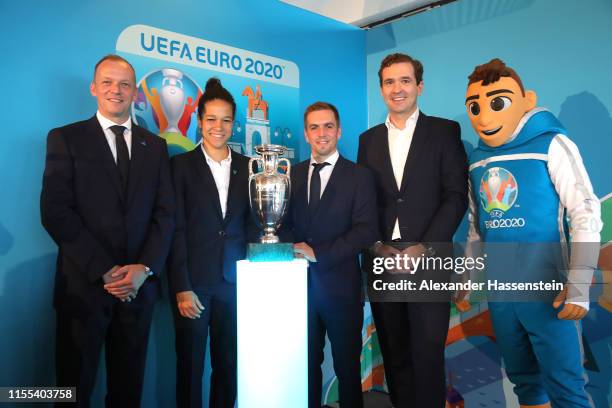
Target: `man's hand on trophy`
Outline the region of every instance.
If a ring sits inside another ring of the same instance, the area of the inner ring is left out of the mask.
[[[306,259],[310,262],[317,262],[313,249],[307,244],[303,242],[298,243],[294,244],[293,248],[294,252],[298,258],[302,258],[302,257]]]
[[[183,291],[176,294],[177,303],[179,312],[180,312],[181,316],[192,319],[200,318],[202,312],[205,308],[201,303],[197,295],[192,291]]]

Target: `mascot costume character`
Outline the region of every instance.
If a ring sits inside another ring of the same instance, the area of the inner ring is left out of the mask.
[[[469,78],[465,104],[470,121],[480,139],[478,146],[470,156],[470,187],[469,242],[483,242],[483,246],[512,245],[519,249],[508,254],[503,262],[513,266],[502,269],[507,278],[518,280],[529,279],[552,281],[557,277],[563,288],[546,301],[492,301],[489,294],[489,308],[496,337],[506,369],[521,407],[551,407],[569,408],[592,407],[586,391],[579,320],[587,314],[589,306],[588,292],[598,257],[601,227],[600,206],[576,145],[569,139],[563,125],[546,109],[536,107],[536,92],[525,90],[519,76],[499,59],[494,59],[476,68]],[[570,246],[562,258],[564,267],[552,266],[546,249],[552,246],[561,253]]]

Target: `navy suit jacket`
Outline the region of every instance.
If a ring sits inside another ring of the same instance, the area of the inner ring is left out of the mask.
[[[402,240],[406,242],[450,242],[467,209],[468,171],[466,154],[460,138],[460,128],[458,122],[426,115],[420,111],[404,170],[401,186],[398,190],[390,158],[387,126],[383,123],[369,129],[360,136],[357,162],[373,171],[376,182],[380,231],[383,240],[391,240],[395,223],[398,218]]]
[[[309,159],[294,166],[291,173],[292,191],[289,222],[291,226],[295,242],[305,242],[313,248],[317,261],[309,265],[309,299],[323,305],[335,302],[362,302],[362,286],[358,255],[364,249],[377,240],[377,212],[374,181],[370,171],[340,156],[333,170],[314,215],[311,218],[308,208],[308,172],[310,164]]]
[[[158,275],[163,271],[172,238],[175,205],[170,173],[166,141],[133,123],[129,180],[126,194],[122,191],[119,172],[102,128],[95,116],[90,119],[51,130],[48,134],[46,160],[41,197],[41,216],[43,225],[59,247],[54,297],[55,306],[82,313],[117,300],[103,289],[102,276],[114,266],[139,263],[149,266],[157,276],[148,278],[140,289],[135,302],[155,300],[161,295]]]
[[[225,217],[223,217],[217,188],[212,173],[200,146],[189,152],[172,157],[171,164],[177,203],[176,228],[175,235],[168,264],[170,287],[172,293],[213,286],[223,282],[236,283],[236,261],[246,258],[246,242],[255,239],[256,229],[251,218],[249,201],[248,184],[249,173],[248,168],[249,158],[231,150],[232,157],[230,175],[230,180]]]

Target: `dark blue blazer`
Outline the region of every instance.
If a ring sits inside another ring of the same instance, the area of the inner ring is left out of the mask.
[[[362,302],[362,285],[358,254],[378,239],[377,211],[374,181],[370,171],[340,156],[333,170],[314,215],[309,216],[308,203],[308,171],[310,164],[309,159],[294,166],[291,173],[292,192],[288,223],[292,226],[294,242],[305,242],[313,248],[317,262],[309,264],[309,300],[325,305],[334,302]]]
[[[165,140],[140,127],[133,124],[129,180],[126,194],[122,191],[119,172],[102,128],[95,116],[90,119],[51,130],[48,134],[46,160],[41,197],[41,216],[43,225],[59,247],[54,297],[54,306],[82,313],[117,300],[103,289],[102,276],[114,266],[139,263],[149,266],[158,275],[163,271],[173,233],[175,205],[166,144]],[[155,299],[161,295],[159,276],[146,279],[135,302]]]
[[[403,242],[450,242],[467,209],[468,173],[467,157],[460,136],[460,127],[458,122],[426,115],[420,111],[406,162],[401,185],[399,190],[394,176],[389,150],[387,126],[383,123],[364,132],[360,137],[357,163],[373,171],[376,182],[380,231],[383,240],[391,240],[396,220],[398,219]]]
[[[232,150],[230,181],[225,217],[223,217],[217,189],[213,176],[200,146],[189,152],[175,156],[171,159],[171,165],[177,203],[176,220],[176,229],[168,264],[170,288],[172,293],[213,286],[223,282],[235,283],[236,275],[236,261],[246,258],[246,243],[255,239],[256,229],[251,218],[249,201],[248,184],[249,173],[248,168],[249,158]]]

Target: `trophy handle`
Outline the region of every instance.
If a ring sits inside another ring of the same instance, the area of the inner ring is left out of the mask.
[[[248,168],[249,166],[249,177],[250,177],[254,174],[253,169],[253,163],[256,162],[261,162],[261,163],[263,167],[263,160],[259,157],[254,157],[256,158],[251,158],[249,161]]]
[[[290,177],[290,172],[291,164],[288,158],[280,158],[278,162],[280,164],[284,161],[287,165],[286,175],[289,177]]]

